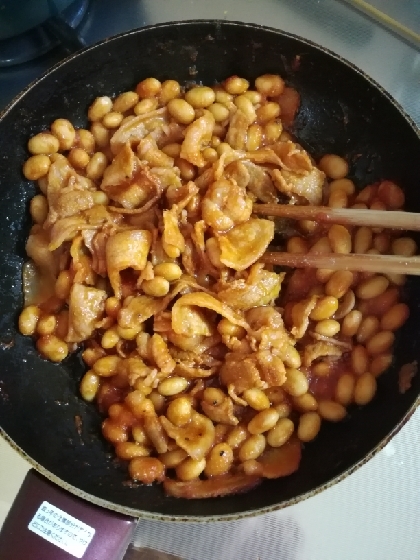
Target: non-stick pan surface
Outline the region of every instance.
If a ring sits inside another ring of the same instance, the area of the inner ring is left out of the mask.
[[[377,396],[367,407],[351,409],[348,419],[338,424],[325,424],[316,440],[305,446],[300,469],[290,477],[265,482],[257,489],[247,494],[203,501],[187,501],[164,497],[161,486],[129,486],[126,467],[117,463],[101,436],[100,427],[101,419],[94,405],[84,403],[77,392],[84,367],[76,354],[57,366],[39,357],[31,339],[21,336],[17,330],[17,320],[22,304],[21,268],[26,259],[24,247],[30,224],[27,204],[35,192],[34,186],[23,178],[20,167],[27,156],[26,143],[31,135],[45,128],[57,117],[69,118],[76,126],[86,126],[86,109],[97,95],[114,95],[132,87],[144,77],[173,78],[183,83],[193,81],[212,84],[234,73],[252,79],[263,73],[279,73],[300,92],[302,101],[294,130],[301,143],[316,157],[329,151],[347,157],[351,165],[351,176],[359,186],[384,178],[396,181],[406,191],[406,209],[420,212],[420,137],[413,123],[380,87],[347,62],[317,46],[289,34],[258,26],[231,22],[201,21],[165,24],[130,32],[93,46],[61,63],[30,87],[7,108],[0,120],[0,423],[4,435],[47,477],[72,492],[104,506],[133,515],[160,516],[197,519],[239,516],[284,506],[319,490],[348,473],[388,441],[414,410],[420,390],[420,378],[415,376],[412,388],[402,396],[398,390],[398,372],[401,366],[420,358],[420,282],[411,278],[404,289],[412,313],[398,338],[392,368],[380,378]]]

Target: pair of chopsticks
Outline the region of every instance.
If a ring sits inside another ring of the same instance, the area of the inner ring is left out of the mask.
[[[256,214],[300,220],[310,220],[325,224],[334,223],[349,226],[364,226],[380,228],[413,231],[420,231],[420,214],[400,211],[389,211],[358,209],[335,209],[327,207],[301,206],[274,204],[253,204],[253,212]],[[395,255],[347,254],[318,254],[314,253],[298,254],[283,252],[266,252],[260,260],[268,264],[288,266],[295,268],[323,268],[333,270],[348,270],[366,272],[379,272],[383,274],[397,274],[420,275],[420,257],[407,257]]]

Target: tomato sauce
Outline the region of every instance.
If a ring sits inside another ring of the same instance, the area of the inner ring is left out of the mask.
[[[335,394],[336,386],[339,378],[344,374],[351,371],[350,360],[350,356],[349,354],[341,359],[331,363],[329,374],[324,376],[316,375],[312,372],[312,368],[309,369],[308,380],[309,378],[309,390],[317,400],[322,399],[333,399]]]
[[[109,383],[105,382],[99,389],[96,402],[99,409],[101,413],[105,414],[108,410],[111,405],[116,403],[120,403],[123,399],[127,392],[127,391],[120,388],[114,386]]]
[[[284,295],[282,294],[281,300],[284,305],[291,302],[299,301],[307,297],[312,288],[319,285],[319,282],[316,277],[316,269],[296,269],[289,278]]]

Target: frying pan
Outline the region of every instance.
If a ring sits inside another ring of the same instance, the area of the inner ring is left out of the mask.
[[[86,109],[97,95],[117,95],[146,77],[212,84],[234,74],[252,79],[263,73],[279,73],[301,93],[301,106],[292,131],[315,159],[328,152],[340,154],[350,162],[351,177],[359,187],[384,178],[393,180],[405,189],[407,210],[420,212],[420,137],[415,125],[388,94],[359,70],[336,55],[310,42],[280,31],[255,25],[223,21],[186,21],[153,26],[123,34],[86,49],[62,62],[33,84],[9,105],[0,118],[1,192],[0,219],[0,419],[1,433],[41,473],[53,482],[75,494],[101,506],[134,516],[170,519],[202,520],[240,517],[284,507],[318,492],[349,474],[385,445],[410,417],[419,401],[420,377],[414,377],[411,389],[402,395],[398,390],[398,372],[402,365],[420,358],[417,339],[420,334],[420,282],[410,277],[404,289],[412,313],[397,339],[393,366],[379,378],[377,396],[368,406],[351,408],[345,422],[325,424],[316,440],[306,445],[299,470],[289,477],[263,482],[261,486],[247,494],[207,500],[183,500],[165,497],[160,486],[128,485],[126,467],[114,459],[111,449],[101,436],[101,418],[94,405],[85,403],[78,394],[78,387],[84,368],[78,354],[57,365],[41,359],[31,339],[20,335],[17,330],[17,319],[23,303],[21,271],[25,258],[25,242],[30,225],[28,202],[35,193],[34,186],[23,178],[20,167],[27,156],[26,143],[30,136],[45,128],[57,117],[69,118],[76,126],[86,126]]]

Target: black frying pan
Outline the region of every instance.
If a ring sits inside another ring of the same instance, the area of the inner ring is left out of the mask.
[[[174,78],[184,83],[192,80],[212,84],[234,73],[251,79],[263,73],[280,73],[288,83],[300,91],[302,102],[293,130],[303,145],[316,157],[328,152],[340,154],[351,163],[351,176],[359,187],[382,178],[394,180],[405,189],[407,210],[420,212],[420,139],[418,130],[387,93],[358,70],[337,56],[309,42],[288,34],[259,26],[222,21],[200,21],[158,25],[121,35],[84,50],[61,63],[21,94],[6,110],[0,120],[1,201],[0,210],[0,424],[2,433],[42,474],[71,492],[105,507],[136,516],[200,519],[240,516],[282,507],[315,493],[348,474],[384,445],[411,415],[417,404],[420,391],[420,377],[414,377],[412,388],[402,396],[398,391],[398,372],[401,366],[420,357],[418,338],[420,334],[420,280],[411,278],[406,285],[406,297],[412,313],[397,340],[394,364],[380,379],[377,397],[367,407],[351,409],[348,419],[338,424],[325,423],[317,440],[305,446],[300,469],[290,477],[268,481],[248,494],[203,501],[188,501],[165,497],[160,486],[128,487],[126,467],[115,461],[100,431],[101,418],[94,405],[86,404],[77,393],[84,367],[76,354],[57,366],[40,358],[31,339],[20,336],[16,327],[22,300],[21,268],[25,258],[24,246],[29,227],[28,202],[35,192],[34,186],[23,178],[20,167],[27,156],[27,139],[59,117],[67,118],[80,127],[86,124],[86,109],[95,96],[116,94],[132,87],[144,77]],[[79,435],[75,419],[82,418],[82,429]]]

